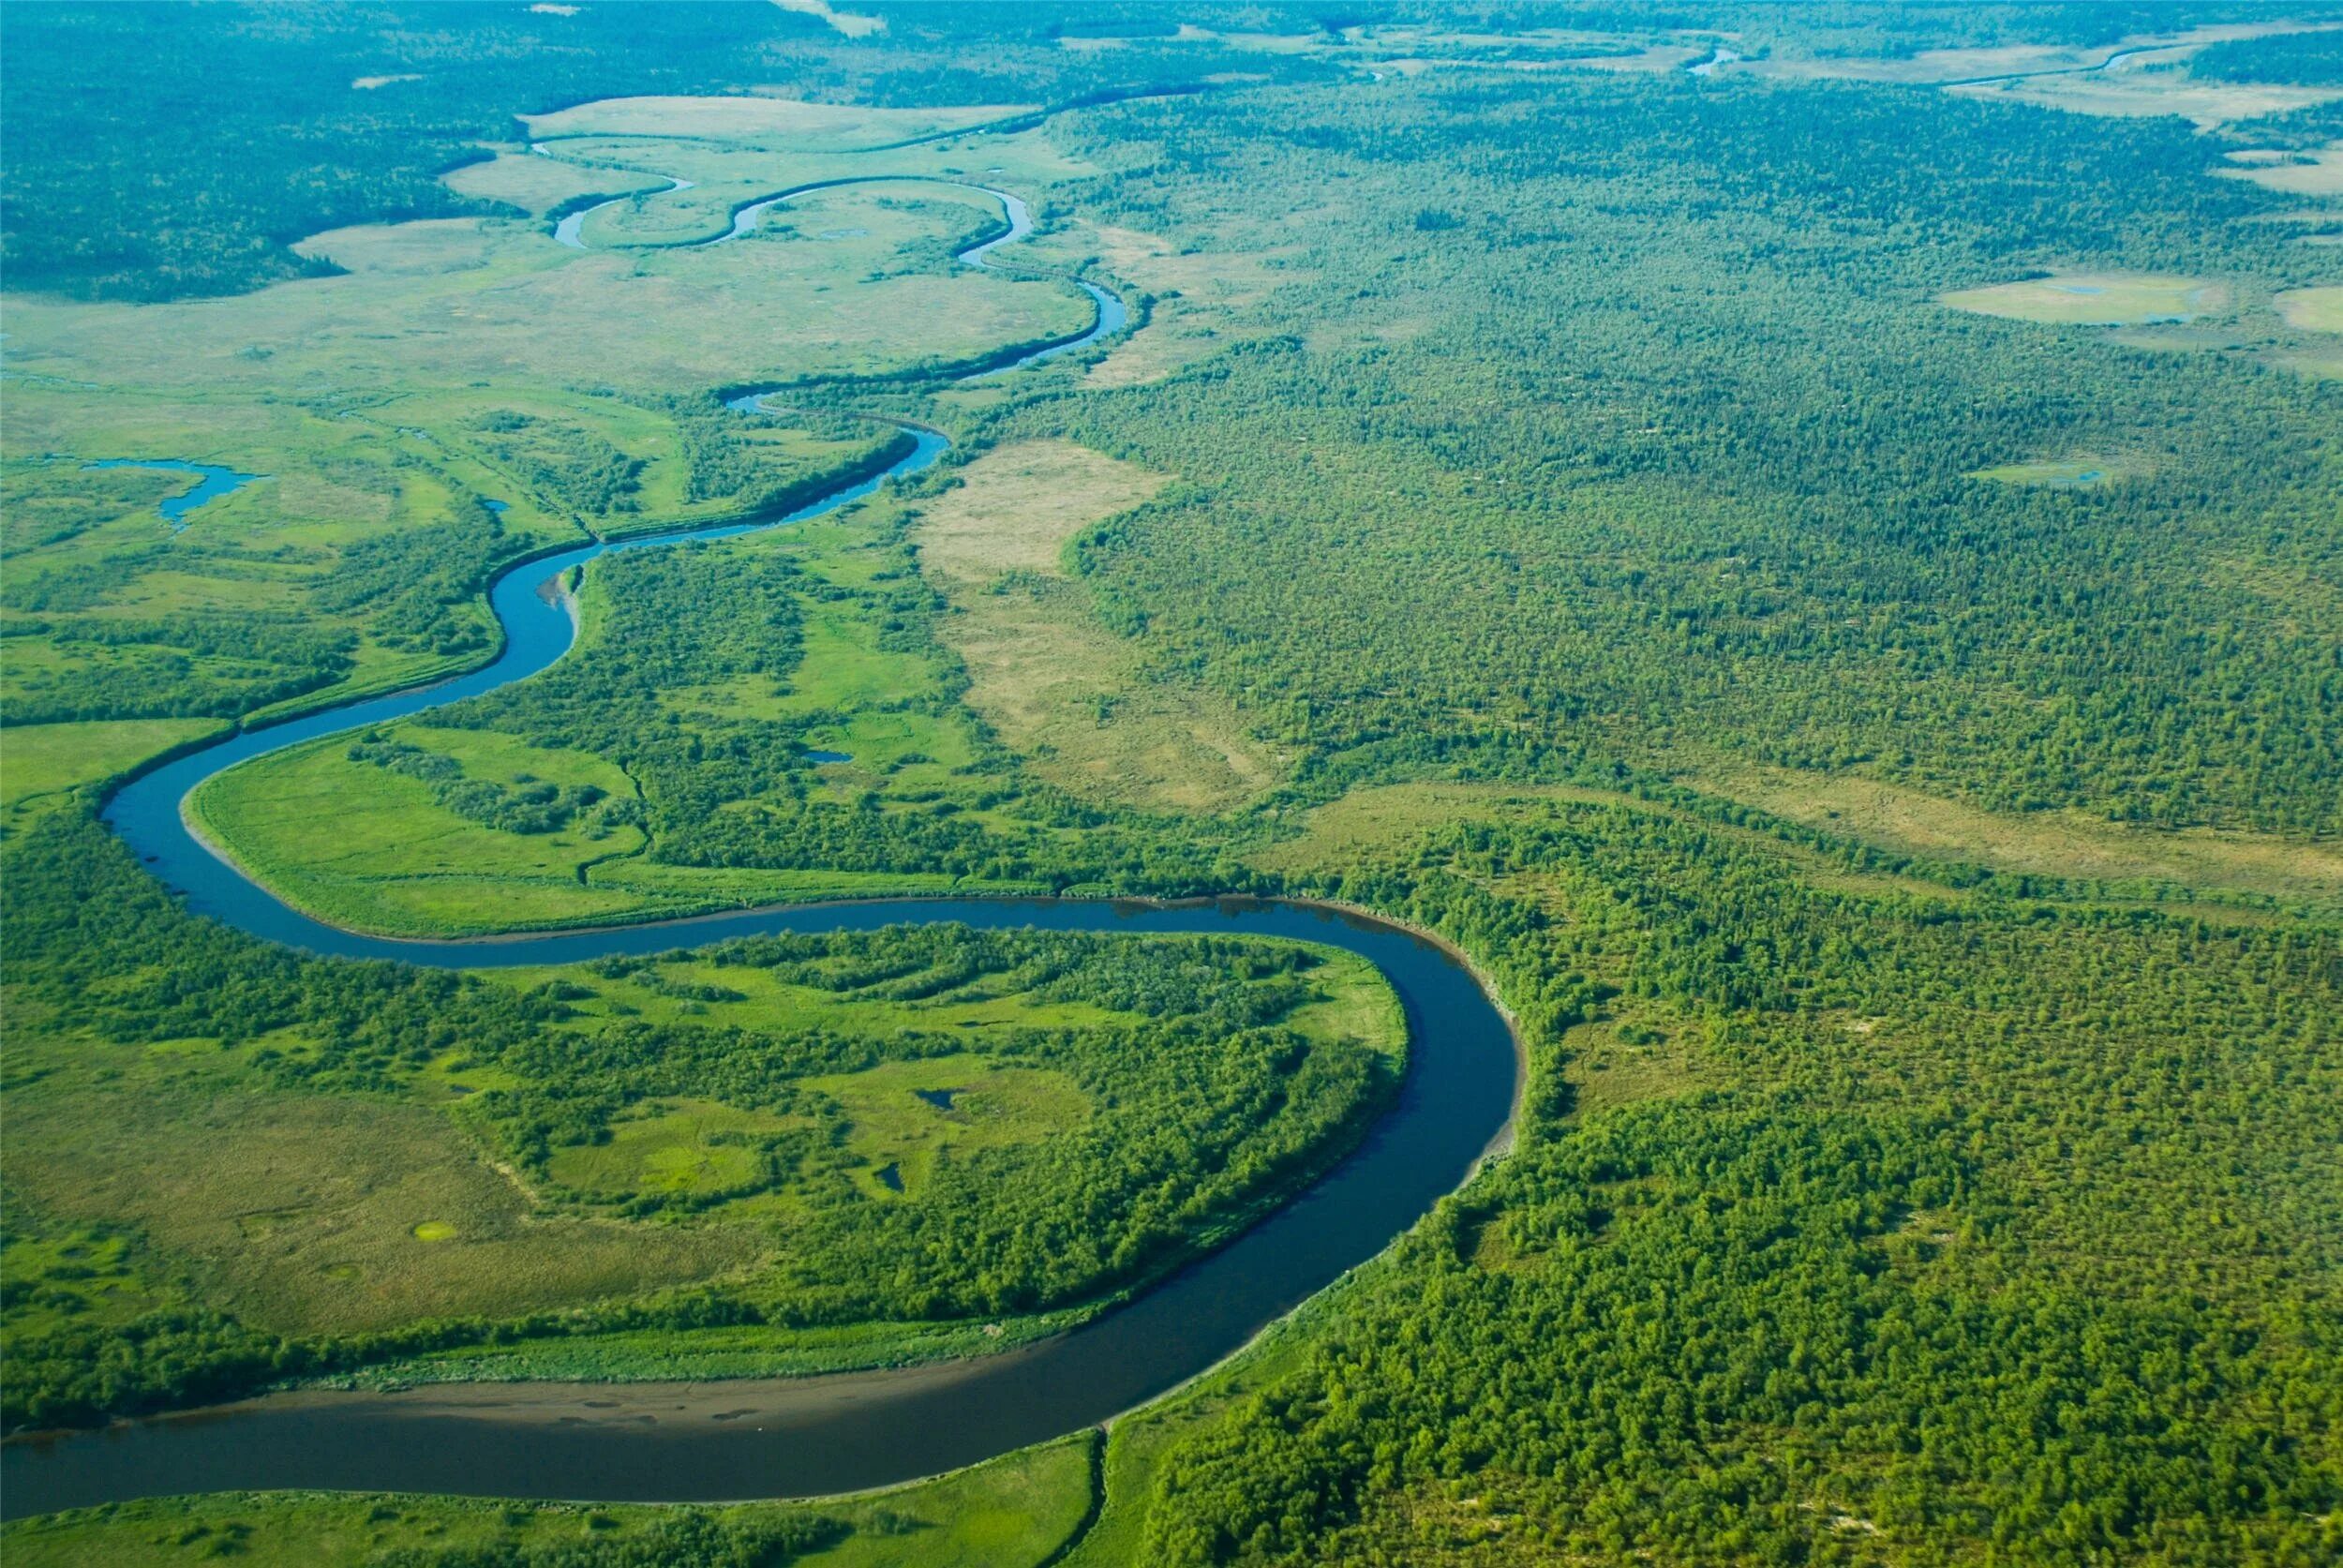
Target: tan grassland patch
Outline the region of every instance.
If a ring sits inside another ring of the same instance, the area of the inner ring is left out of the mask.
[[[2153,274],[2063,272],[2042,277],[1948,292],[1939,297],[1942,304],[1969,312],[2055,324],[2081,325],[2120,325],[2190,318],[2224,308],[2231,297],[2226,286],[2192,276]]]
[[[2075,812],[2001,814],[1905,787],[1854,776],[1717,765],[1687,777],[1694,786],[1754,805],[1783,817],[1904,853],[1971,861],[2004,871],[2091,880],[2156,880],[2221,889],[2259,892],[2291,902],[2327,903],[2343,897],[2343,846],[2201,829],[2172,831],[2131,828]]]
[[[772,0],[783,10],[817,17],[843,37],[856,39],[886,31],[887,23],[883,17],[836,11],[824,0]]]
[[[922,572],[951,603],[943,635],[970,673],[969,702],[1006,744],[1028,755],[1042,775],[1088,798],[1168,809],[1208,811],[1231,806],[1274,784],[1283,764],[1249,737],[1230,702],[1194,684],[1145,671],[1142,648],[1110,634],[1091,618],[1087,592],[1067,577],[1060,560],[1066,545],[1086,527],[1142,502],[1167,483],[1168,477],[1065,441],[1039,441],[1000,449],[969,465],[963,485],[927,506],[918,532]]]
[[[303,240],[293,247],[301,256],[329,260],[348,272],[389,275],[429,276],[476,269],[487,263],[493,245],[478,218],[427,219],[391,225],[364,225],[325,231]]]
[[[485,162],[464,165],[441,176],[442,182],[457,193],[480,200],[503,202],[537,216],[569,201],[590,195],[619,195],[660,188],[667,183],[662,177],[623,170],[592,168],[557,158],[506,151]]]
[[[1761,63],[1755,67],[1768,74],[1932,85],[1961,83],[1977,79],[2060,71],[2121,76],[2127,65],[2133,68],[2182,60],[2209,44],[2284,34],[2324,31],[2336,24],[2321,22],[2307,24],[2291,19],[2262,22],[2217,23],[2172,33],[2132,36],[2116,44],[2084,47],[2030,44],[1921,51],[1905,59],[1862,56],[1806,60],[1783,56]],[[2093,69],[2118,53],[2127,56],[2112,73]]]
[[[2327,333],[2343,333],[2343,286],[2324,286],[2293,291],[2277,295],[2272,303],[2290,324],[2301,329]]]
[[[2227,157],[2236,167],[2219,172],[2226,177],[2236,178],[2285,193],[2315,198],[2343,196],[2343,142],[2332,142],[2315,152],[2292,153],[2276,149],[2259,149],[2229,153]]]
[[[2195,81],[2175,71],[2052,76],[2011,82],[1952,86],[1947,90],[1966,96],[1999,97],[2070,112],[2106,117],[2173,116],[2186,119],[2202,130],[2231,122],[2293,112],[2343,97],[2343,89],[2253,83],[2215,83]]]
[[[293,1333],[360,1332],[428,1317],[494,1315],[556,1307],[708,1277],[750,1262],[754,1239],[724,1232],[531,1217],[515,1187],[488,1165],[445,1113],[424,1106],[352,1097],[206,1092],[190,1083],[169,1091],[139,1087],[22,1103],[11,1120],[12,1175],[36,1207],[66,1217],[130,1222],[190,1267],[203,1294],[255,1326]]]
[[[1157,295],[1175,294],[1201,304],[1246,305],[1260,301],[1279,286],[1306,275],[1281,269],[1276,262],[1299,251],[1299,246],[1240,252],[1203,250],[1185,253],[1173,243],[1142,231],[1100,225],[1094,231],[1111,270]]]

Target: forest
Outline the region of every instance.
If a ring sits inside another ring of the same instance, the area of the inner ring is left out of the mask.
[[[789,526],[605,555],[548,590],[577,643],[519,683],[279,751],[209,778],[184,806],[203,841],[287,904],[345,930],[440,939],[565,930],[809,900],[931,896],[1312,899],[1405,923],[1460,954],[1515,1031],[1521,1098],[1502,1152],[1365,1262],[1196,1381],[1111,1424],[883,1495],[683,1509],[243,1492],[8,1519],[0,1541],[27,1562],[767,1563],[2302,1565],[2343,1552],[2343,187],[2334,6],[1258,6],[75,7],[5,7],[8,414],[0,435],[0,1353],[8,1440],[279,1390],[770,1377],[984,1357],[1100,1317],[1257,1223],[1371,1138],[1425,1043],[1364,959],[1291,941],[892,925],[470,973],[310,956],[191,912],[101,818],[123,778],[213,734],[473,669],[500,647],[485,586],[525,558],[660,530],[765,521],[942,437],[936,466]],[[961,376],[1085,319],[1078,277],[1128,303],[1127,331],[1027,370]],[[749,196],[845,176],[930,183],[823,190],[724,245],[685,245]],[[1037,226],[980,272],[951,258],[999,224],[969,183],[1020,192]],[[164,526],[185,473],[96,464],[170,455],[233,470],[246,483]],[[557,215],[635,194],[558,241]]]

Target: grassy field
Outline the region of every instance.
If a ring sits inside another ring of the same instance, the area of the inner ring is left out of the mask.
[[[2223,308],[2230,299],[2226,286],[2200,278],[2164,275],[2075,272],[2055,274],[2047,277],[1947,292],[1941,302],[1958,309],[2019,320],[2066,325],[2125,325],[2186,320]]]
[[[2120,460],[2085,456],[2000,465],[1976,470],[1969,476],[2007,484],[2038,485],[2059,488],[2080,488],[2103,485],[2124,475],[2127,467]]]
[[[963,485],[922,507],[917,532],[922,572],[951,603],[942,635],[970,671],[969,704],[1009,746],[1035,758],[1037,772],[1087,798],[1157,809],[1209,811],[1238,803],[1276,783],[1277,760],[1250,737],[1231,705],[1190,681],[1145,668],[1144,650],[1115,637],[1098,623],[1066,565],[1067,548],[1088,528],[1145,500],[1167,482],[1166,477],[1061,441],[1034,441],[989,452],[963,471]]]
[[[0,731],[0,811],[12,824],[23,814],[62,806],[74,787],[104,782],[152,755],[218,730],[216,722],[199,719],[154,719],[15,726]]]
[[[640,827],[585,823],[549,834],[505,831],[470,820],[439,802],[424,781],[349,758],[353,738],[341,735],[291,750],[216,777],[196,792],[189,812],[207,840],[227,849],[243,868],[305,907],[338,922],[396,932],[428,933],[464,926],[484,899],[493,900],[500,924],[536,925],[611,919],[688,905],[631,891],[589,886],[586,869],[599,861],[639,854],[648,841]],[[585,752],[540,749],[495,733],[401,724],[381,732],[386,738],[455,761],[467,778],[511,785],[540,781],[569,788],[590,787],[620,801],[633,799],[634,785],[621,769]]]
[[[517,1505],[486,1500],[384,1494],[260,1493],[150,1501],[8,1523],[0,1535],[10,1561],[35,1568],[160,1568],[228,1557],[262,1568],[363,1564],[392,1549],[456,1553],[494,1546],[547,1549],[566,1544],[649,1549],[681,1510],[640,1505]],[[832,1568],[1036,1568],[1074,1533],[1088,1509],[1096,1436],[1085,1433],[910,1487],[800,1504],[756,1504],[689,1512],[740,1525],[809,1516],[829,1523],[827,1543],[789,1562]]]
[[[2306,330],[2325,333],[2343,333],[2343,286],[2303,289],[2279,294],[2274,304],[2290,324]]]
[[[454,170],[442,177],[446,185],[460,194],[517,207],[535,217],[589,197],[612,197],[657,187],[663,183],[656,176],[631,171],[585,166],[559,158],[535,155],[525,148],[499,149],[491,158]]]
[[[2227,157],[2238,167],[2222,172],[2226,174],[2270,189],[2310,198],[2343,197],[2343,144],[2334,143],[2311,152],[2291,152],[2280,149],[2246,149],[2228,153]]]

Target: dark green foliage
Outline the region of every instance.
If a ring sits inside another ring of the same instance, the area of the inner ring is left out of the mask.
[[[2212,45],[2191,56],[2186,68],[2192,77],[2229,82],[2329,86],[2343,84],[2343,32],[2328,31],[2241,39]]]
[[[333,574],[311,589],[309,598],[321,609],[336,615],[365,611],[372,634],[388,648],[448,655],[479,652],[493,645],[490,625],[471,602],[486,584],[495,565],[513,550],[493,513],[482,509],[485,520],[412,526],[362,539],[344,549]]]
[[[2252,217],[2277,199],[2215,173],[2219,151],[2174,121],[2107,120],[1931,97],[1922,136],[1901,93],[1471,77],[1394,99],[1229,96],[1096,198],[1118,222],[1176,233],[1223,221],[1227,185],[1341,189],[1343,212],[1307,258],[1320,276],[1259,311],[1265,335],[1146,395],[1046,401],[1009,414],[1000,434],[1070,436],[1186,481],[1076,545],[1103,615],[1165,667],[1201,673],[1328,786],[1423,768],[1554,777],[1581,760],[1722,751],[1790,767],[1870,769],[2007,812],[2079,805],[2127,821],[2322,832],[2343,824],[2343,622],[2315,584],[2333,569],[2343,454],[2335,385],[2212,354],[2144,354],[2091,332],[1966,316],[1931,302],[1939,290],[2024,276],[2036,261],[2317,281],[2316,253]],[[1975,470],[2075,450],[2138,455],[2116,483],[2067,491],[1970,478]],[[1394,339],[1337,350],[1316,339],[1330,297]],[[1101,159],[1142,130],[1131,111],[1110,112],[1088,143]]]
[[[58,649],[57,663],[12,671],[4,717],[8,724],[172,716],[236,716],[330,685],[348,672],[356,639],[346,633],[319,630],[302,617],[260,613],[210,612],[145,620],[121,619],[17,622],[22,635],[48,634]]]
[[[644,460],[631,456],[588,429],[556,419],[502,410],[479,417],[472,426],[481,445],[552,506],[587,517],[605,518],[640,510],[636,496]]]
[[[1533,1052],[1553,1051],[1560,1027],[1599,1013],[1665,1021],[1623,1044],[1675,1039],[1679,1071],[1727,1086],[1560,1124],[1535,1113],[1525,1149],[1407,1245],[1390,1271],[1333,1318],[1306,1369],[1246,1400],[1236,1419],[1178,1449],[1155,1510],[1159,1561],[1379,1561],[1411,1504],[1455,1483],[1515,1514],[1524,1549],[1695,1561],[1868,1561],[1888,1542],[1913,1562],[1986,1543],[2013,1563],[2315,1561],[2343,1488],[2330,1446],[2343,1418],[2338,1235],[2320,1197],[2337,1182],[2332,1113],[2343,1083],[2343,949],[2332,931],[2212,927],[2147,914],[1819,889],[1770,851],[1654,812],[1584,806],[1518,829],[1458,829],[1427,839],[1410,871],[1344,878],[1341,892],[1407,909],[1491,954],[1515,994],[1551,999],[1523,1010]],[[1526,876],[1552,891],[1535,909],[1488,896]]]
[[[379,1553],[369,1560],[370,1568],[665,1568],[688,1562],[697,1568],[782,1568],[803,1554],[831,1545],[849,1532],[843,1524],[818,1515],[741,1520],[682,1510],[645,1531],[609,1538],[588,1537],[569,1542],[440,1547],[403,1547]]]
[[[347,749],[350,760],[368,763],[428,784],[436,802],[481,825],[507,832],[530,834],[559,831],[608,798],[597,785],[560,785],[525,779],[513,784],[466,778],[459,761],[370,732]],[[634,815],[630,802],[615,802],[612,809],[596,814],[600,823],[607,824]]]

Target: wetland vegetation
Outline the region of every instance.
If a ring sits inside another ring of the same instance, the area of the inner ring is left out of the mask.
[[[1453,943],[1516,1021],[1526,1077],[1512,1148],[1379,1256],[1186,1390],[1093,1432],[878,1497],[679,1510],[276,1493],[127,1502],[7,1523],[12,1561],[604,1564],[640,1562],[2315,1564],[2343,1551],[2343,391],[2332,7],[1261,8],[1015,5],[350,9],[9,6],[7,419],[0,441],[0,873],[7,906],[0,1326],[11,1430],[204,1404],[286,1383],[737,1378],[986,1356],[1104,1312],[1291,1198],[1367,1133],[1409,1059],[1399,1004],[1364,960],[1292,942],[899,926],[470,974],[308,957],[191,915],[97,818],[109,782],[211,736],[480,665],[498,644],[484,588],[520,559],[598,539],[774,515],[899,451],[896,419],[949,434],[937,467],[799,526],[599,559],[575,583],[578,645],[528,681],[222,771],[187,807],[202,834],[280,899],[345,928],[430,938],[634,921],[777,902],[895,894],[1306,895],[1366,907]],[[956,378],[1092,319],[1082,276],[1134,306],[1128,333],[1010,376]],[[967,268],[1000,211],[958,180],[1020,194],[1037,231]],[[190,484],[160,456],[267,478],[165,516]],[[710,246],[742,202],[866,174]]]

